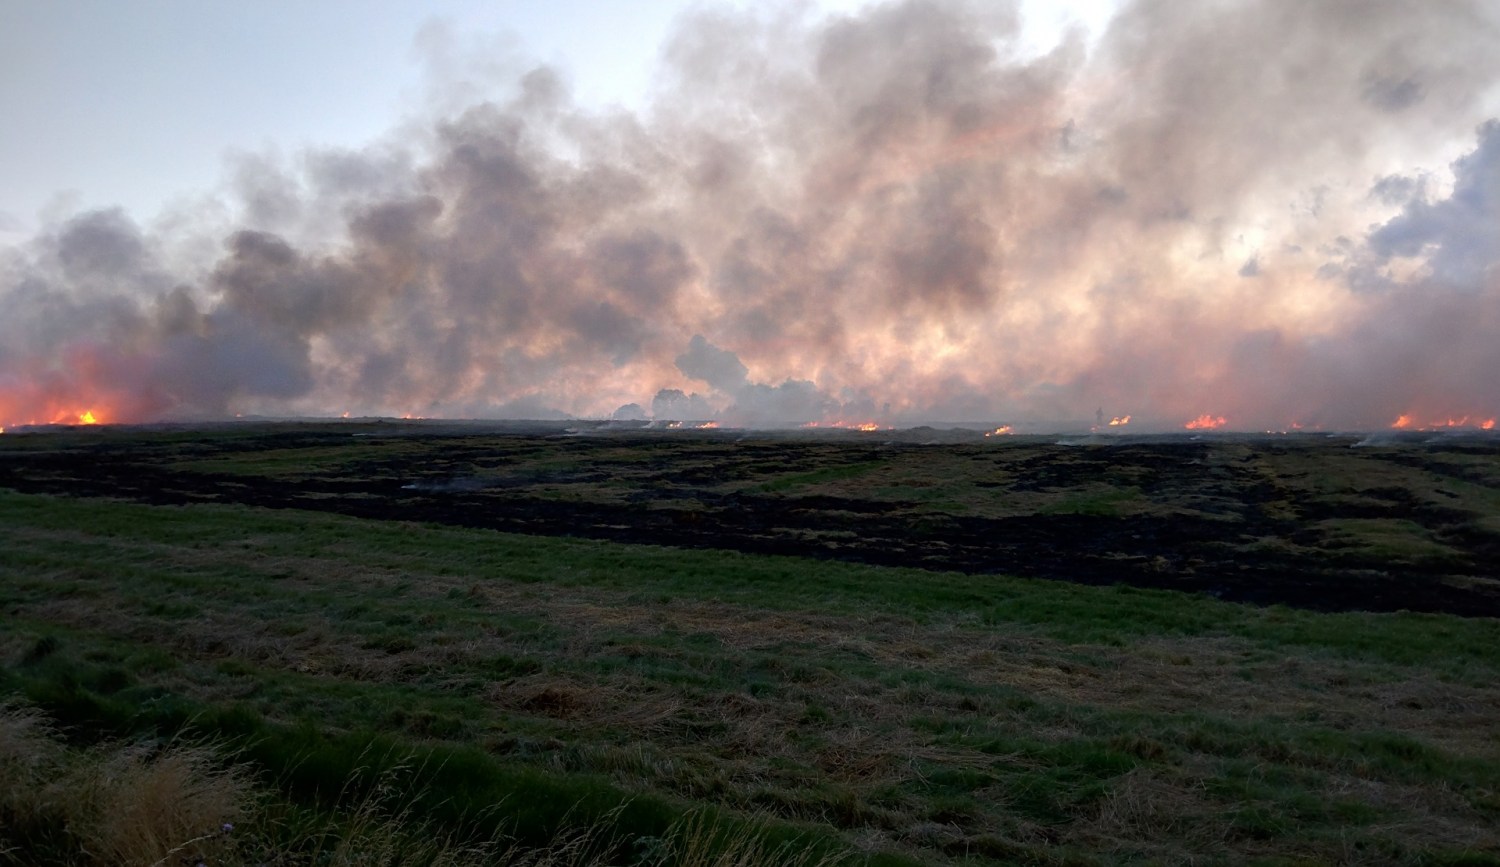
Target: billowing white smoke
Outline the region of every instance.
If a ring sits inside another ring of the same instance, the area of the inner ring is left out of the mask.
[[[88,407],[119,420],[244,412],[606,416],[625,403],[656,416],[766,424],[877,416],[884,421],[1125,415],[1175,425],[1207,413],[1238,426],[1384,426],[1403,414],[1418,419],[1500,415],[1500,242],[1500,104],[1500,12],[1480,0],[1244,0],[1130,3],[1094,44],[1075,34],[1043,57],[1021,52],[1014,9],[985,0],[903,0],[823,19],[795,9],[705,10],[683,21],[664,53],[664,87],[649,111],[592,113],[575,106],[559,76],[544,66],[414,134],[355,152],[309,152],[293,168],[247,159],[238,174],[239,214],[204,254],[201,234],[224,223],[209,213],[148,234],[117,210],[75,214],[0,260],[0,425],[67,417]]]

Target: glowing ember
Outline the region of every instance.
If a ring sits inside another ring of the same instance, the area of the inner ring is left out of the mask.
[[[825,422],[815,421],[805,423],[800,427],[807,428],[818,428],[825,427],[841,429],[850,429],[868,432],[889,428],[874,422],[851,422],[843,420]]]
[[[1129,414],[1124,416],[1113,418],[1108,423],[1109,426],[1124,426],[1129,424],[1132,418]]]
[[[1227,419],[1222,416],[1212,416],[1207,414],[1203,414],[1193,420],[1186,423],[1184,427],[1189,430],[1208,430],[1220,428],[1227,423]]]
[[[1010,425],[1003,425],[993,430],[984,434],[986,437],[997,436],[1010,435],[1014,432]]]

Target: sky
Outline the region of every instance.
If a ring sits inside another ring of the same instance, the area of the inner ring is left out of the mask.
[[[38,214],[45,210],[120,205],[149,216],[174,199],[200,197],[220,184],[228,155],[270,149],[288,153],[316,146],[358,146],[381,135],[420,106],[433,54],[423,46],[445,27],[456,40],[467,35],[497,55],[528,56],[570,68],[583,98],[595,102],[638,101],[649,86],[650,59],[677,10],[671,4],[582,2],[393,2],[389,0],[327,0],[323,2],[188,0],[2,0],[0,9],[0,107],[15,133],[0,140],[0,169],[9,223],[35,229]]]
[[[288,2],[0,0],[0,366],[0,426],[73,420],[140,421],[247,414],[712,418],[747,425],[1130,418],[1136,427],[1250,429],[1482,426],[1500,414],[1500,271],[1500,12],[1489,2],[1080,0],[1071,4],[928,0],[759,3]]]
[[[224,183],[228,163],[237,155],[261,152],[291,154],[308,147],[360,147],[416,114],[444,79],[466,75],[498,82],[539,60],[560,69],[582,105],[642,108],[649,98],[657,53],[675,20],[696,5],[678,0],[613,3],[600,0],[558,0],[546,4],[521,0],[350,0],[230,2],[223,0],[0,0],[0,111],[13,133],[0,138],[0,244],[30,236],[49,218],[80,209],[119,206],[146,220],[170,205],[211,195]],[[1034,1],[1028,5],[1029,39],[1037,46],[1054,43],[1067,23],[1098,29],[1107,21],[1113,0]],[[832,12],[858,10],[860,0],[822,0],[811,8]]]

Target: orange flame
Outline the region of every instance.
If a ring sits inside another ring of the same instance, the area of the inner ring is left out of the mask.
[[[1003,425],[983,435],[987,437],[1009,435],[1013,434],[1013,428],[1009,425]]]
[[[715,429],[719,427],[719,423],[716,421],[708,421],[697,425],[696,428],[701,429]]]
[[[1496,418],[1478,419],[1468,415],[1460,416],[1451,416],[1431,421],[1423,425],[1416,424],[1413,416],[1408,414],[1402,414],[1389,426],[1394,429],[1412,429],[1421,431],[1469,427],[1485,430],[1491,430],[1495,428]]]
[[[1124,416],[1113,418],[1108,423],[1109,426],[1124,426],[1129,424],[1132,418],[1129,414]]]
[[[1227,423],[1227,419],[1223,416],[1212,416],[1208,414],[1203,414],[1198,417],[1186,423],[1184,427],[1189,430],[1212,429],[1216,429],[1223,426]]]
[[[94,410],[87,409],[79,412],[71,411],[65,411],[55,412],[49,416],[45,416],[48,424],[57,425],[97,425],[102,423]],[[37,424],[33,419],[29,424]]]

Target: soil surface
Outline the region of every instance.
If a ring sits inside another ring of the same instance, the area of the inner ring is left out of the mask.
[[[229,426],[202,430],[140,428],[76,429],[0,435],[0,486],[26,492],[118,498],[156,504],[226,503],[328,511],[372,519],[450,524],[527,534],[570,535],[636,543],[742,550],[966,572],[1178,589],[1232,600],[1330,610],[1413,610],[1495,617],[1500,609],[1500,439],[1480,435],[1365,439],[1355,436],[1084,438],[1069,443],[930,430],[785,436],[729,431],[570,430],[555,426],[493,428],[351,423]]]

